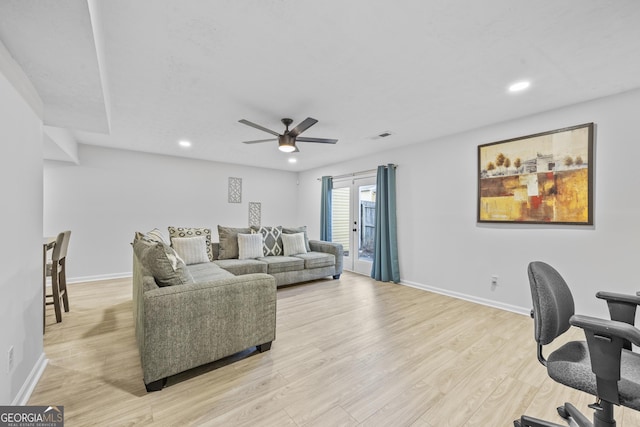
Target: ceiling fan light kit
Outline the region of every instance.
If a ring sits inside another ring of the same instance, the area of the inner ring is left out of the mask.
[[[295,139],[285,134],[286,135],[281,135],[278,137],[279,149],[281,151],[288,153],[296,151],[295,140]]]
[[[338,141],[333,139],[306,137],[297,138],[301,133],[318,122],[315,118],[308,117],[291,130],[289,130],[289,126],[294,120],[287,118],[280,119],[286,128],[284,133],[280,134],[274,131],[244,119],[239,120],[240,123],[247,125],[271,134],[278,137],[277,139],[273,139],[246,141],[244,143],[249,144],[273,141],[278,141],[278,146],[279,150],[287,153],[299,151],[296,145],[296,141],[317,143],[334,144]]]

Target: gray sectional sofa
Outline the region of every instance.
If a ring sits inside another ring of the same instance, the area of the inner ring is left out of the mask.
[[[304,254],[298,254],[291,256],[269,256],[252,259],[221,259],[217,258],[212,262],[235,275],[240,275],[252,273],[266,273],[274,277],[278,287],[328,277],[339,278],[343,270],[343,250],[342,245],[334,243],[315,240],[309,240],[310,251]],[[219,253],[219,243],[212,243],[214,256]]]
[[[342,272],[343,252],[342,245],[305,239],[304,243],[310,250],[299,254],[259,256],[242,260],[232,242],[237,242],[236,230],[243,234],[244,229],[231,229],[231,236],[220,229],[221,242],[211,244],[208,229],[169,228],[171,241],[174,247],[180,248],[179,242],[202,243],[203,254],[195,254],[196,263],[188,263],[195,256],[187,250],[182,254],[166,243],[157,230],[147,233],[137,233],[133,243],[133,306],[136,337],[141,359],[143,378],[147,391],[159,390],[165,386],[168,377],[187,370],[225,357],[254,346],[261,352],[269,350],[275,338],[277,287],[327,277],[339,278]],[[292,229],[292,234],[298,234],[299,229]]]

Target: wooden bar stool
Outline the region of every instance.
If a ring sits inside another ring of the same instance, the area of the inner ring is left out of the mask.
[[[45,305],[54,305],[56,320],[59,324],[62,320],[61,306],[63,306],[65,312],[69,312],[69,307],[66,282],[66,257],[71,231],[68,230],[58,234],[55,245],[52,252],[52,259],[50,263],[47,263],[46,270],[46,276],[51,277],[52,293],[45,295]],[[46,299],[53,299],[50,301]]]

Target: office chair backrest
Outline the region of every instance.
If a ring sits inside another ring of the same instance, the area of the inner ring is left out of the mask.
[[[62,259],[66,258],[68,246],[70,238],[71,231],[67,230],[58,234],[54,248],[52,254],[52,260],[55,262],[59,261]]]
[[[559,273],[551,266],[543,262],[537,261],[529,263],[528,274],[530,283],[533,305],[533,314],[535,327],[534,334],[536,342],[540,345],[545,345],[550,343],[557,337],[569,329],[570,325],[569,320],[574,313],[574,302],[568,286]]]

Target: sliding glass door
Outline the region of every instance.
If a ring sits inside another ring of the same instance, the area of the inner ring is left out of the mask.
[[[332,193],[332,240],[342,244],[344,249],[344,269],[367,275],[370,275],[374,251],[376,184],[375,175],[370,177],[354,178],[342,181],[334,181]]]

